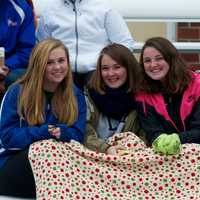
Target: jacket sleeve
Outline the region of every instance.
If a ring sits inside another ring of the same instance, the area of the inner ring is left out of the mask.
[[[99,138],[98,137],[94,128],[90,122],[88,120],[86,127],[86,134],[84,142],[85,146],[90,149],[94,151],[105,153],[106,151],[110,146],[109,144],[108,144],[103,140]]]
[[[193,109],[191,115],[185,120],[186,122],[185,127],[186,125],[186,129],[190,129],[180,133],[179,136],[182,144],[187,143],[196,143],[200,144],[200,98],[197,103]]]
[[[144,131],[146,143],[151,145],[152,143],[160,134],[165,132],[165,130],[161,123],[160,124],[160,119],[159,119],[157,114],[155,110],[150,106],[146,105],[146,113],[144,113],[143,106],[143,104],[141,103],[137,103],[137,110],[139,121],[139,123],[141,127]]]
[[[12,70],[12,69],[25,68],[27,67],[29,58],[31,51],[35,44],[35,34],[34,17],[31,8],[27,6],[27,8],[25,11],[25,17],[23,22],[21,25],[20,30],[18,34],[18,38],[17,39],[15,48],[12,54],[7,58],[6,59],[5,63],[8,68]]]
[[[52,138],[48,132],[48,125],[45,124],[41,126],[33,126],[31,127],[27,125],[25,125],[21,127],[21,121],[17,109],[19,90],[20,92],[19,85],[18,87],[15,85],[10,88],[7,92],[2,102],[0,114],[0,142],[3,147],[3,148],[13,150],[19,149],[23,149],[25,148],[34,142],[40,140],[45,139]]]
[[[36,37],[38,41],[40,41],[47,38],[51,37],[51,32],[49,31],[48,24],[48,20],[45,15],[41,15],[39,19],[38,27],[36,33]]]
[[[75,140],[81,143],[83,143],[83,140],[85,132],[86,118],[86,106],[85,99],[81,91],[76,88],[75,90],[76,98],[77,96],[78,108],[78,118],[76,122],[73,125],[69,126],[68,126],[64,124],[56,124],[57,127],[60,127],[61,131],[61,135],[60,140],[68,142],[70,142],[70,140]]]
[[[149,144],[148,143],[145,137],[146,137],[144,131],[140,126],[137,112],[135,111],[137,110],[134,110],[130,112],[127,117],[124,128],[122,131],[125,132],[130,131],[132,132],[145,142],[145,144]]]
[[[126,24],[121,15],[116,11],[112,9],[111,9],[107,12],[105,20],[105,26],[108,36],[109,40],[113,43],[119,43],[127,47],[132,51],[134,50],[134,41]]]
[[[98,137],[96,132],[96,128],[98,121],[98,116],[99,114],[92,101],[89,96],[88,92],[85,93],[87,93],[85,99],[86,97],[87,109],[87,117],[86,132],[84,140],[84,145],[88,148],[94,151],[101,152],[105,153],[107,148],[110,146],[103,140],[99,138]]]

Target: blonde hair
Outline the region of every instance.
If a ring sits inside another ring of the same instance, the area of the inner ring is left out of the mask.
[[[28,68],[26,74],[17,82],[22,84],[22,88],[19,100],[19,104],[18,109],[19,115],[27,121],[30,126],[43,124],[45,121],[45,104],[46,106],[45,97],[45,93],[43,89],[43,79],[46,67],[51,51],[57,48],[63,48],[66,54],[68,65],[68,71],[66,76],[57,88],[53,96],[51,105],[53,114],[57,117],[59,122],[64,123],[68,125],[72,125],[77,119],[78,115],[77,101],[73,91],[73,84],[72,73],[71,68],[69,62],[69,55],[68,50],[61,41],[54,39],[45,39],[37,44],[32,51],[29,62]]]

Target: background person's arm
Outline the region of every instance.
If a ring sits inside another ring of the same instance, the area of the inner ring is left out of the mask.
[[[128,28],[128,27],[120,14],[116,11],[112,9],[110,9],[107,13],[105,19],[105,26],[108,36],[109,40],[113,43],[119,43],[127,47],[132,51],[134,50],[134,41]]]
[[[27,6],[26,9],[25,13],[25,17],[22,24],[21,25],[19,31],[17,35],[18,35],[16,43],[15,48],[12,53],[6,57],[5,64],[9,69],[26,68],[28,64],[29,57],[33,47],[34,47],[35,43],[35,32],[34,17],[31,8]]]

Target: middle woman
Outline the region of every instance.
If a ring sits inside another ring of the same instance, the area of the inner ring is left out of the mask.
[[[86,91],[86,98],[88,106],[88,119],[86,131],[85,144],[88,148],[98,152],[102,152],[110,154],[116,154],[121,147],[117,145],[115,146],[111,146],[107,143],[107,139],[116,133],[124,132],[129,131],[133,132],[138,135],[140,130],[137,119],[135,108],[134,93],[136,92],[138,81],[139,69],[138,62],[128,48],[122,45],[118,44],[112,44],[105,47],[101,52],[97,62],[97,69],[91,78],[88,88]]]

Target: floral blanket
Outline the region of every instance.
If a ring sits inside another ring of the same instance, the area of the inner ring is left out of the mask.
[[[31,145],[29,152],[29,157],[35,179],[37,191],[37,199],[42,200],[47,200],[51,199],[60,200],[75,200],[79,199],[92,200],[144,200],[174,200],[180,199],[183,200],[196,200],[200,199],[200,145],[196,144],[185,144],[182,148],[181,154],[177,156],[166,156],[155,154],[151,148],[147,148],[141,140],[131,132],[117,134],[110,139],[110,144],[120,144],[126,147],[127,151],[121,152],[115,156],[98,153],[91,151],[78,143],[74,141],[68,143],[58,142],[54,140],[45,140],[37,142]]]

